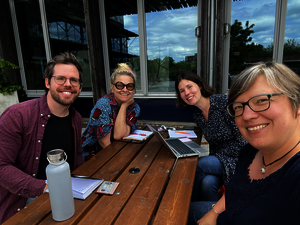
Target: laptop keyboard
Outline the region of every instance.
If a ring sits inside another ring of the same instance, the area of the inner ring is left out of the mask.
[[[196,154],[194,153],[196,152],[191,149],[178,139],[167,139],[169,140],[165,140],[171,147],[175,149],[178,153],[183,154]]]

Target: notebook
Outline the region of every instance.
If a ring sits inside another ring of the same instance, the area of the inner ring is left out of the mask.
[[[102,179],[98,179],[90,177],[83,176],[77,175],[73,175],[73,173],[71,179],[72,185],[73,197],[75,198],[84,200],[85,199],[105,180]],[[48,189],[44,192],[49,192],[49,189]]]
[[[131,142],[139,143],[143,142],[149,138],[153,133],[153,132],[142,130],[135,130],[127,136],[121,139],[120,141],[124,141]]]
[[[209,152],[196,143],[190,140],[186,142],[182,142],[179,138],[172,138],[164,139],[160,133],[145,121],[144,120],[145,123],[163,145],[173,153],[177,159],[180,158],[184,157],[197,156],[202,157],[200,156],[205,156],[209,155]]]

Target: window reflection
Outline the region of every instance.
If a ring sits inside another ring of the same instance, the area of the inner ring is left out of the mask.
[[[54,38],[55,39],[69,41],[85,44],[87,44],[86,38],[85,34],[86,34],[85,28],[84,27],[80,27],[76,25],[67,23],[68,22],[51,22],[49,23],[48,24],[49,30],[49,34],[50,38]]]
[[[288,1],[287,10],[286,27],[285,32],[285,39],[283,57],[283,63],[287,65],[290,68],[296,73],[300,76],[300,36],[299,32],[300,22],[299,17],[300,19],[300,2],[297,0],[290,0]]]
[[[175,82],[176,74],[180,71],[189,71],[196,70],[196,64],[197,40],[195,36],[195,28],[197,25],[197,1],[192,3],[196,5],[173,4],[169,5],[170,3],[162,0],[161,5],[156,5],[151,1],[146,1],[145,5],[154,5],[155,10],[146,10],[147,49],[148,61],[148,78],[149,92],[175,92]]]
[[[48,30],[49,34],[52,57],[59,54],[63,52],[70,52],[76,56],[81,65],[83,69],[83,91],[91,91],[91,82],[88,53],[86,33],[85,24],[85,20],[83,6],[83,2],[80,0],[73,0],[57,1],[45,0],[45,4],[48,26]]]
[[[262,1],[250,0],[245,1],[233,1],[232,4],[231,18],[230,47],[229,72],[229,87],[236,76],[244,69],[259,61],[263,61],[272,60],[273,52],[274,30],[276,6],[276,0],[266,0]]]
[[[132,67],[136,74],[136,89],[137,91],[141,90],[140,73],[140,62],[138,28],[137,5],[136,0],[129,1],[109,1],[105,2],[107,10],[106,11],[109,21],[107,21],[108,39],[110,43],[110,52],[111,74],[117,67],[118,63],[130,63]]]
[[[20,39],[23,60],[24,68],[22,68],[26,73],[27,90],[45,90],[44,75],[44,68],[47,62],[46,57],[43,35],[39,4],[39,0],[25,1],[19,0],[15,0],[15,7],[17,19],[18,28]]]

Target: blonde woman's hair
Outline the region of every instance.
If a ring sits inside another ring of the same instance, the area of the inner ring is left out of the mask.
[[[130,76],[133,80],[133,83],[136,84],[136,80],[135,76],[136,77],[132,69],[130,64],[128,63],[119,63],[117,68],[113,73],[110,78],[110,84],[114,84],[117,77],[121,75],[126,75]]]

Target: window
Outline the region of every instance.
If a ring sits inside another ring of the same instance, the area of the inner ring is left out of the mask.
[[[197,40],[195,36],[195,28],[197,25],[197,5],[184,5],[170,4],[166,1],[164,1],[159,5],[154,2],[149,0],[145,4],[154,6],[156,10],[146,10],[147,51],[148,85],[149,92],[175,92],[175,79],[178,72],[183,71],[196,71],[196,66]]]
[[[299,17],[300,19],[300,2],[296,0],[289,0],[287,6],[287,14],[286,21],[285,34],[285,38],[283,54],[283,63],[293,70],[293,71],[299,75],[300,75],[300,36],[299,32],[300,22]]]
[[[40,12],[38,0],[29,1],[15,0],[15,8],[21,48],[22,55],[24,68],[20,68],[26,72],[26,81],[28,90],[45,90],[44,69],[47,62],[46,57],[43,32]]]
[[[110,57],[110,72],[109,77],[117,67],[119,63],[130,63],[134,72],[136,73],[136,89],[137,91],[141,90],[140,71],[139,41],[138,28],[137,4],[136,0],[129,1],[105,1],[105,9],[106,18],[110,18],[106,22],[108,41],[110,40],[111,44],[111,49],[108,49]]]
[[[52,57],[59,54],[63,52],[70,52],[76,56],[82,67],[83,71],[83,91],[91,91],[91,82],[89,62],[88,52],[87,45],[87,40],[85,26],[85,20],[83,8],[83,3],[81,0],[67,1],[59,1],[45,0],[45,5],[47,20],[49,37],[50,39],[51,53]]]
[[[276,0],[265,0],[263,1],[250,0],[236,1],[232,2],[231,19],[230,47],[229,70],[230,77],[229,80],[229,87],[232,80],[244,69],[257,62],[262,61],[272,60],[273,52],[273,47],[276,5]]]

